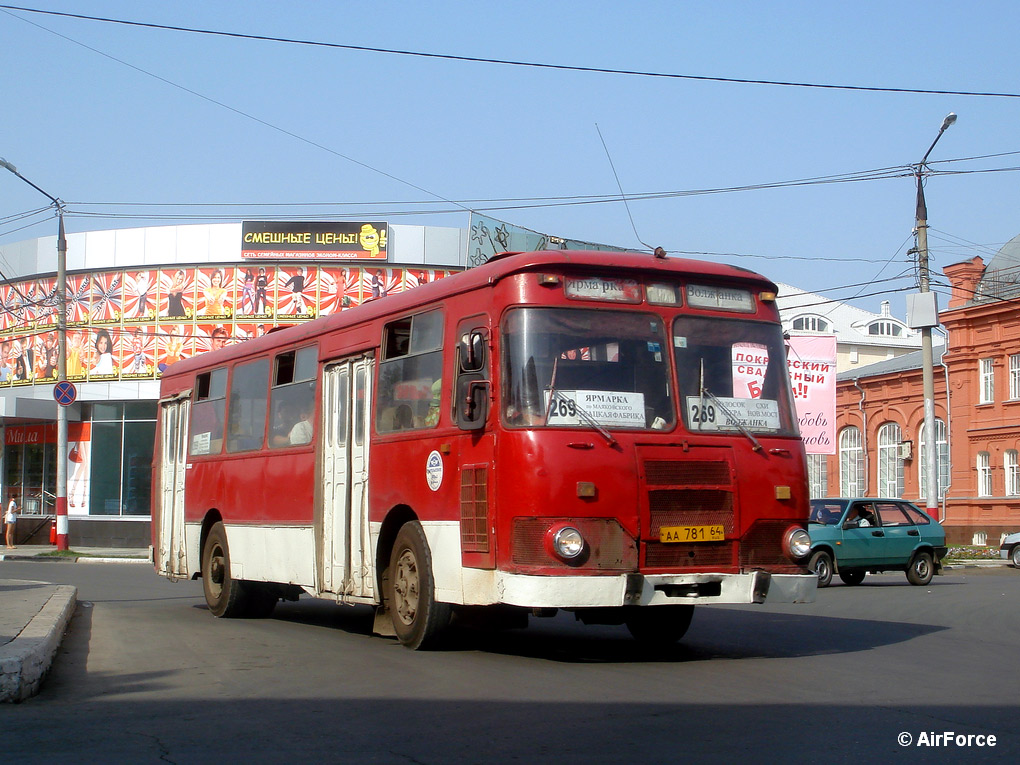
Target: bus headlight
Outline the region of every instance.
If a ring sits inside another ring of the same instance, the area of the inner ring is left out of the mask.
[[[786,531],[784,538],[784,549],[788,556],[796,560],[806,557],[810,551],[811,547],[811,541],[807,532],[802,528],[796,527],[792,527]]]
[[[552,546],[555,554],[565,560],[572,560],[578,557],[584,551],[585,545],[584,538],[579,530],[571,526],[562,526],[555,530],[552,537]]]

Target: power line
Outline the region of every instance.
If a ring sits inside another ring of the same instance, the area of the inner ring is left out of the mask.
[[[817,83],[753,78],[740,78],[595,67],[438,53],[345,44],[294,38],[250,34],[143,22],[6,5],[0,5],[0,9],[159,30],[295,45],[474,63],[494,64],[542,69],[666,79],[833,90],[932,95],[948,95],[1005,98],[1020,98],[1020,94],[1004,92],[909,88]]]

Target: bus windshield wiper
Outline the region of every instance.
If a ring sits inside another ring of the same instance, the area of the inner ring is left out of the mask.
[[[614,446],[617,442],[610,432],[601,426],[593,416],[589,413],[577,402],[575,397],[573,404],[577,413],[590,427],[598,432],[607,442],[610,446]],[[555,388],[556,377],[558,365],[559,357],[558,355],[554,361],[550,384],[548,389],[549,395],[549,400],[546,407],[545,416],[543,424],[548,426],[549,417],[554,400],[561,395]],[[564,396],[562,400],[568,400]]]
[[[704,407],[703,403],[706,396],[713,401],[726,416],[728,423],[734,425],[742,435],[744,435],[753,445],[753,451],[762,451],[763,447],[750,431],[743,424],[723,403],[720,399],[707,388],[704,383],[704,363],[702,359],[701,371],[700,394],[702,403],[700,411],[704,412]]]

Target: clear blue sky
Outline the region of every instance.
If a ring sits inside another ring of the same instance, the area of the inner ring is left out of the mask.
[[[343,216],[466,227],[466,212],[425,216],[416,202],[515,199],[618,194],[597,124],[627,195],[748,186],[906,166],[920,161],[948,111],[960,115],[932,153],[932,162],[1020,151],[1020,99],[816,89],[530,68],[226,38],[0,10],[0,69],[4,96],[0,154],[36,184],[69,203],[69,231],[148,225],[164,214],[250,219],[278,213],[321,216],[327,209],[291,206],[330,201]],[[891,88],[1020,93],[1020,4],[925,2],[396,2],[156,2],[23,0],[33,8],[174,26],[440,54],[687,75]],[[702,252],[812,291],[855,285],[829,294],[875,311],[884,291],[900,317],[913,279],[906,251],[913,244],[914,180],[905,178],[638,200],[629,205],[641,241],[673,251]],[[1020,172],[1008,171],[932,176],[926,185],[933,269],[980,254],[986,259],[1020,231]],[[489,215],[546,233],[625,246],[640,246],[623,203],[488,210]],[[47,201],[8,173],[0,173],[0,256],[3,244],[54,233],[50,214],[13,220]],[[938,170],[984,170],[1020,166],[1019,154],[931,166]]]

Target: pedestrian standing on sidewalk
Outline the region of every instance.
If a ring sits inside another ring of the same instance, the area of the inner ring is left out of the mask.
[[[4,518],[6,526],[5,533],[6,547],[10,549],[15,547],[15,537],[16,525],[18,517],[18,505],[16,499],[16,495],[12,492]]]

